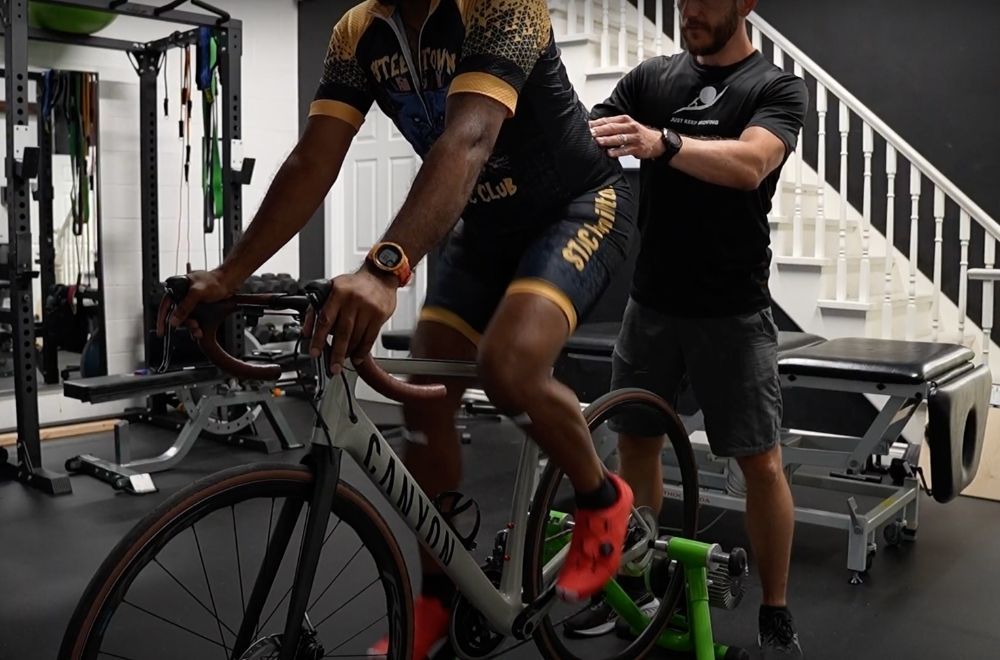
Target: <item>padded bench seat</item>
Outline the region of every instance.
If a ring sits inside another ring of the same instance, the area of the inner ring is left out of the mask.
[[[196,385],[222,379],[223,375],[215,366],[176,371],[160,374],[138,375],[131,374],[117,375],[66,381],[64,385],[64,396],[89,403],[100,403],[154,394],[185,386]]]
[[[906,385],[932,382],[974,359],[974,353],[968,348],[960,345],[859,338],[839,338],[808,346],[783,354],[779,360],[779,372],[783,375],[807,376],[863,382]]]
[[[611,357],[621,324],[616,322],[583,323],[567,341],[563,353],[582,355],[593,357]],[[780,331],[779,336],[779,354],[822,343],[824,339],[818,336],[806,333]],[[398,351],[409,351],[412,331],[386,331],[382,336],[382,344],[386,349]]]

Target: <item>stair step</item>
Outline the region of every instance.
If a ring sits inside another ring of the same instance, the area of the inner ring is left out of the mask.
[[[801,269],[831,269],[835,271],[837,266],[837,257],[790,256],[778,255],[774,257],[774,262],[780,266],[797,267]],[[872,274],[884,272],[886,257],[882,255],[872,255],[868,256]],[[849,272],[860,268],[862,257],[858,255],[848,255],[845,260]]]
[[[823,310],[827,310],[862,313],[880,312],[884,305],[884,297],[873,297],[867,302],[861,302],[854,300],[839,301],[834,299],[818,299],[817,306]],[[890,300],[893,311],[905,310],[909,303],[909,296],[904,294],[894,294]],[[930,308],[933,303],[933,294],[918,294],[915,299],[916,307],[921,308]]]
[[[593,80],[618,80],[630,71],[634,67],[614,65],[615,66],[591,68],[586,71],[586,77],[588,81]]]

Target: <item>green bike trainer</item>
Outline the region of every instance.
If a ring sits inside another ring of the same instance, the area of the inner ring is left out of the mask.
[[[674,571],[683,569],[686,589],[686,614],[675,613],[658,639],[658,645],[673,652],[693,654],[697,660],[744,660],[750,657],[746,650],[716,643],[713,636],[710,606],[733,610],[743,598],[742,578],[748,569],[746,552],[738,547],[730,553],[723,552],[720,546],[677,537],[663,537],[653,543],[654,560],[646,571],[646,582],[652,594],[663,595]],[[636,635],[649,625],[649,619],[616,581],[612,580],[603,589],[608,603],[629,626]],[[569,544],[572,525],[568,515],[560,512],[550,512],[544,553],[546,563]]]

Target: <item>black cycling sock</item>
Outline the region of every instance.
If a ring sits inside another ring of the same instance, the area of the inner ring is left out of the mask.
[[[447,607],[451,607],[453,598],[456,591],[455,585],[448,576],[443,573],[430,573],[423,575],[421,593],[424,596],[436,598]]]
[[[622,574],[618,574],[615,578],[616,581],[628,595],[634,599],[645,594],[649,591],[646,585],[645,580],[642,576],[635,576]]]
[[[600,509],[607,508],[613,505],[618,501],[619,495],[618,491],[610,479],[605,477],[602,483],[596,490],[585,493],[578,492],[575,497],[576,504],[579,508],[588,509]]]

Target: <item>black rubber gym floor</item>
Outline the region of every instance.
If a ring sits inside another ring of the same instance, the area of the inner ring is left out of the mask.
[[[919,539],[913,546],[881,548],[865,584],[852,587],[845,566],[846,538],[843,532],[806,525],[797,526],[789,596],[807,657],[864,659],[901,658],[997,658],[1000,639],[997,592],[1000,585],[1000,503],[962,498],[944,507],[923,495]],[[55,658],[66,621],[89,578],[110,549],[138,518],[173,491],[220,468],[264,459],[262,455],[202,440],[178,469],[154,477],[161,492],[141,497],[115,493],[108,485],[86,476],[73,477],[74,494],[55,499],[8,481],[0,483],[0,657],[4,660],[49,660]],[[484,514],[480,537],[480,554],[485,554],[495,531],[504,524],[520,441],[519,433],[505,424],[479,421],[472,428],[472,443],[464,447],[466,473],[465,492],[479,501]],[[712,611],[718,641],[753,648],[759,588],[753,571],[744,605],[732,612]],[[45,443],[45,463],[55,469],[69,456],[87,452],[111,458],[113,441],[109,435]],[[741,513],[725,513],[702,537],[730,546],[745,543]],[[149,429],[138,434],[134,456],[149,455],[171,443],[169,432]],[[283,403],[295,428],[307,430],[312,415],[303,403],[288,399]],[[593,642],[593,658],[606,658],[617,640],[611,635]],[[539,655],[530,643],[511,650],[504,658],[534,658]],[[412,573],[416,570],[416,545],[401,534]],[[368,490],[357,470],[348,467],[344,477]],[[701,519],[704,525],[715,521],[720,512],[704,508]],[[300,452],[287,452],[268,459],[295,461]],[[393,412],[385,409],[374,413],[390,423]]]

